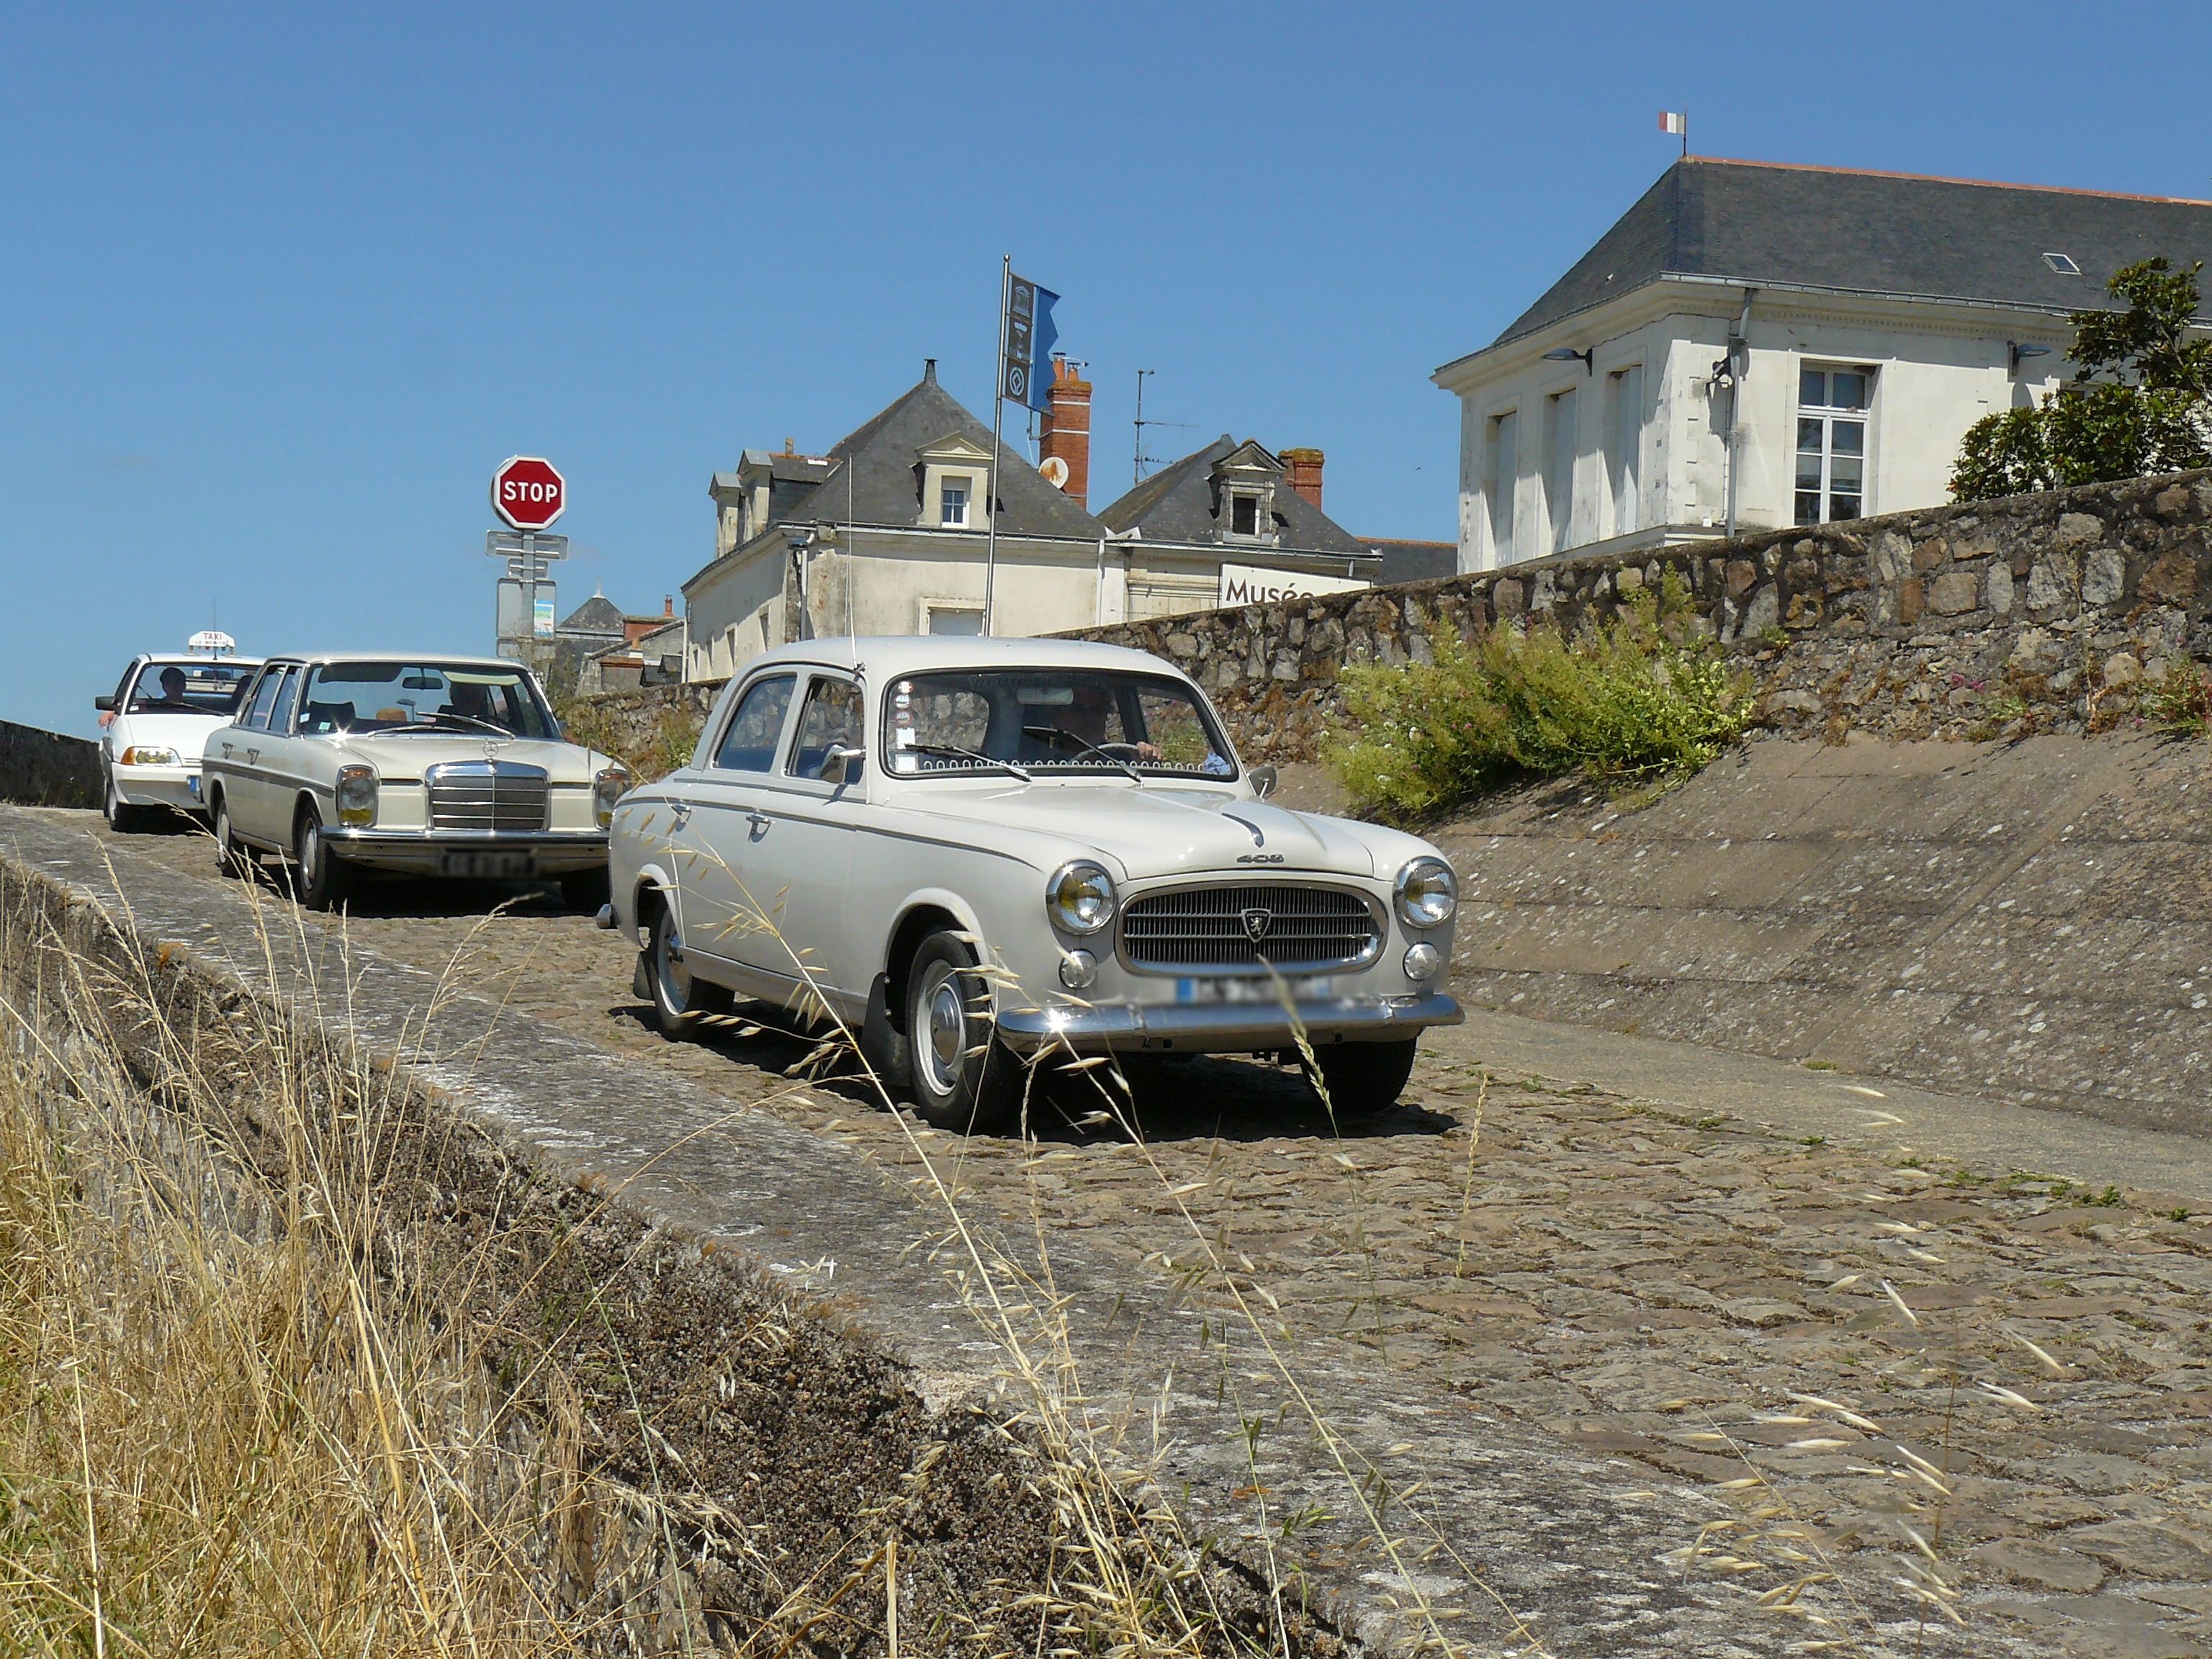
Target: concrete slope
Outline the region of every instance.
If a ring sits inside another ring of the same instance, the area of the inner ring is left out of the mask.
[[[2033,738],[2010,745],[1754,741],[1642,811],[1621,811],[1585,783],[1531,787],[1455,822],[1437,837],[1464,878],[1455,986],[1472,1006],[1908,1080],[1948,1092],[2085,1113],[2114,1124],[2212,1133],[2212,744],[2134,736]]]

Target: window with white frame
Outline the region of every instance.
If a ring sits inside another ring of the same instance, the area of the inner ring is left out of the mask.
[[[1508,410],[1493,417],[1489,423],[1488,468],[1485,488],[1489,511],[1489,525],[1493,564],[1502,564],[1512,562],[1514,537],[1514,499],[1517,472],[1516,412]]]
[[[940,526],[945,527],[967,527],[971,478],[965,476],[947,475],[940,480]]]
[[[1231,531],[1233,535],[1256,538],[1260,532],[1260,498],[1256,494],[1233,490],[1231,495]]]
[[[1551,396],[1547,401],[1545,479],[1547,505],[1550,520],[1552,551],[1571,547],[1577,436],[1577,394],[1571,388]]]
[[[1801,526],[1863,517],[1866,503],[1867,428],[1874,371],[1869,368],[1806,365],[1801,368],[1795,480],[1795,523]]]
[[[1615,372],[1608,376],[1609,416],[1608,468],[1613,518],[1610,533],[1620,536],[1639,528],[1640,449],[1643,420],[1643,367],[1638,363]]]

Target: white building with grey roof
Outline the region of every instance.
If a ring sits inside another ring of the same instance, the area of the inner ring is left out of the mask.
[[[1086,509],[1089,386],[1063,366],[1055,369],[1054,410],[1047,422],[1043,471],[1028,460],[1018,439],[1006,441],[991,491],[992,433],[939,385],[933,360],[920,382],[823,456],[752,450],[709,483],[717,513],[715,556],[684,583],[686,679],[721,681],[769,647],[809,637],[980,633],[989,590],[992,632],[1036,635],[1371,582],[1383,557],[1321,512],[1322,454],[1317,450],[1270,451],[1227,436],[1163,470],[1096,516]]]
[[[1461,401],[1459,568],[1474,572],[1565,552],[1603,552],[1925,507],[1945,500],[1961,437],[1981,416],[2031,404],[2070,374],[2069,313],[2111,307],[2105,280],[2118,268],[2161,253],[2180,265],[2212,258],[2212,203],[1686,156],[1673,166],[1573,266],[1487,346],[1443,366],[1432,379]]]

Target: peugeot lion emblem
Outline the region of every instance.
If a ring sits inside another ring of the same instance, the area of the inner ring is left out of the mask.
[[[1271,928],[1273,919],[1272,911],[1265,908],[1255,907],[1242,910],[1241,920],[1249,941],[1255,945],[1266,938]]]

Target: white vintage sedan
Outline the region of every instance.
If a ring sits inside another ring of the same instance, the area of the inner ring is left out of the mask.
[[[240,875],[264,851],[290,859],[299,896],[310,907],[326,909],[343,897],[361,869],[463,878],[557,878],[569,902],[590,908],[605,899],[607,824],[629,775],[612,758],[567,742],[533,674],[507,659],[396,654],[282,657],[268,660],[246,691],[236,719],[206,738],[203,782],[223,870]]]
[[[1303,1032],[1334,1112],[1351,1118],[1388,1108],[1406,1085],[1420,1030],[1462,1018],[1442,987],[1451,945],[1456,879],[1437,849],[1405,833],[1267,805],[1273,769],[1243,768],[1200,689],[1163,660],[1121,647],[1056,641],[918,637],[813,641],[777,648],[750,663],[719,699],[690,766],[622,799],[610,833],[611,903],[600,918],[640,948],[639,985],[672,1036],[748,994],[845,1024],[881,1078],[910,1087],[922,1115],[944,1127],[1000,1130],[1019,1120],[1030,1056],[1292,1051]]]
[[[100,747],[103,811],[111,827],[121,834],[137,831],[173,812],[197,813],[204,809],[201,785],[202,751],[207,735],[232,720],[244,688],[259,665],[259,659],[154,653],[134,658],[112,692],[93,700],[103,720]]]

